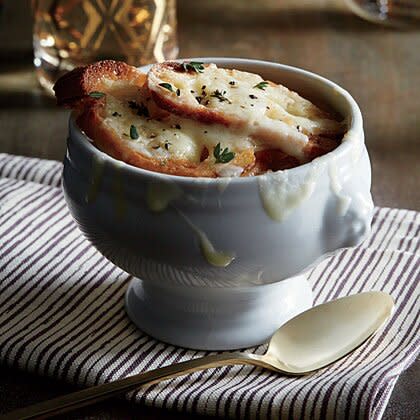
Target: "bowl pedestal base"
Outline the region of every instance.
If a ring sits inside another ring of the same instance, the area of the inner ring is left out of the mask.
[[[304,275],[300,275],[272,284],[247,287],[217,288],[156,285],[136,278],[132,280],[126,293],[126,312],[139,329],[159,340],[178,346],[202,350],[227,350],[251,347],[267,342],[276,329],[296,315],[312,307],[312,290]]]

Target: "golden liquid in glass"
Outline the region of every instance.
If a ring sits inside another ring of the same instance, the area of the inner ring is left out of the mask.
[[[34,62],[39,82],[49,91],[54,83],[61,75],[75,67],[104,59],[112,59],[121,60],[136,66],[158,61],[177,58],[178,50],[176,32],[176,7],[175,0],[34,0],[33,4],[34,22],[33,40],[34,46]]]

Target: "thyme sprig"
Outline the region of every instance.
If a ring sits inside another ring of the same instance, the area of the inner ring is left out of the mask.
[[[182,64],[184,71],[188,72],[189,71],[193,71],[197,73],[203,73],[205,68],[204,67],[202,62],[198,62],[192,61],[188,63],[185,62],[183,63]]]
[[[97,91],[93,91],[88,94],[88,95],[93,98],[95,99],[99,99],[105,96],[106,94],[103,92]]]
[[[139,137],[139,135],[137,129],[134,125],[131,125],[130,128],[130,138],[134,140],[138,139]]]
[[[209,96],[219,99],[220,102],[226,102],[230,104],[233,103],[224,95],[226,95],[226,91],[221,91],[217,89]]]
[[[177,96],[180,96],[180,89],[176,89],[176,91],[173,86],[169,83],[168,83],[164,82],[166,83],[161,83],[158,85],[174,93],[176,93]]]
[[[234,157],[235,153],[231,151],[226,147],[226,148],[222,150],[220,142],[215,146],[213,153],[214,158],[215,156],[215,162],[218,163],[227,163],[231,161]]]
[[[268,86],[268,82],[267,81],[262,81],[252,87],[255,88],[262,90],[266,90],[264,89]]]

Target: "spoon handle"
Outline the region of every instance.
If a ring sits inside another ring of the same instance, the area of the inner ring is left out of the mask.
[[[46,418],[99,402],[104,400],[133,390],[142,385],[155,383],[180,376],[200,370],[218,367],[228,365],[239,365],[246,364],[264,367],[270,366],[262,361],[262,356],[240,352],[225,353],[217,354],[178,363],[135,375],[122,379],[85,389],[10,412],[0,417],[0,420],[27,419]]]

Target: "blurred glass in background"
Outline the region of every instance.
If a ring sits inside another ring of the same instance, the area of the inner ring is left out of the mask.
[[[346,0],[351,9],[357,14],[363,18],[376,23],[386,24],[391,26],[400,27],[415,27],[420,28],[420,0]]]
[[[33,37],[35,67],[40,84],[51,92],[54,83],[61,75],[75,67],[104,59],[112,59],[121,60],[136,66],[157,61],[176,58],[178,53],[176,29],[176,0],[32,0],[34,20]]]

